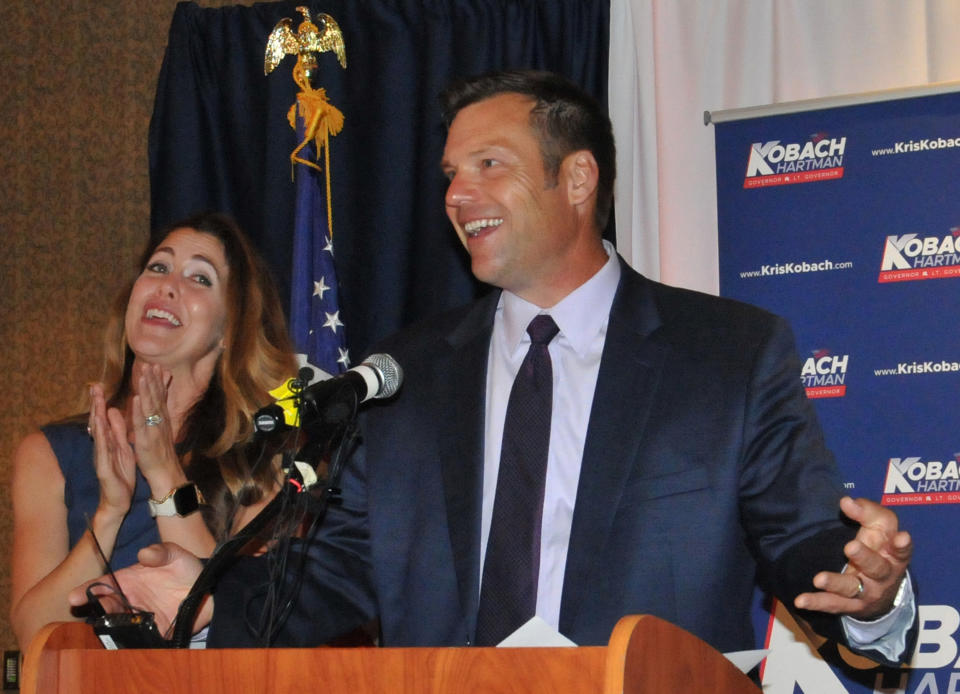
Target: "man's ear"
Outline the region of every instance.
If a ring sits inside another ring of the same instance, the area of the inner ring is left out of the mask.
[[[592,153],[588,150],[578,150],[567,155],[561,164],[570,205],[580,205],[596,195],[598,180],[598,166]]]

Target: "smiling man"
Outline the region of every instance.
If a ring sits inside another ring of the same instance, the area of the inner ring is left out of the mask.
[[[373,617],[379,617],[383,646],[494,644],[535,614],[581,645],[604,643],[622,615],[649,612],[673,622],[725,651],[754,647],[748,605],[758,579],[819,629],[877,660],[894,663],[909,655],[916,612],[907,568],[913,544],[891,511],[869,501],[842,498],[834,462],[799,380],[800,365],[786,321],[754,307],[653,282],[635,273],[601,237],[612,205],[615,148],[609,119],[597,103],[557,74],[523,71],[480,76],[454,86],[443,96],[449,131],[441,167],[449,180],[446,213],[470,255],[474,275],[498,289],[469,306],[411,327],[377,347],[395,357],[405,370],[405,384],[393,402],[371,406],[362,417],[364,443],[344,473],[342,506],[332,508],[310,547],[299,601],[275,643],[307,645],[321,642]],[[251,557],[238,563],[217,588],[211,645],[257,644],[246,617],[261,610],[265,562]],[[156,565],[181,556],[169,551],[149,558]]]
[[[458,113],[449,130],[442,167],[451,182],[446,197],[447,214],[470,255],[473,274],[480,280],[513,293],[542,307],[552,306],[589,279],[606,263],[608,256],[600,243],[593,211],[596,196],[597,162],[588,149],[562,159],[550,171],[545,166],[539,141],[531,127],[531,98],[508,92],[471,104]]]

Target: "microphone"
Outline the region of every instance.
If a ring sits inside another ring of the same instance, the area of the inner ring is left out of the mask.
[[[387,354],[372,354],[359,365],[332,377],[304,386],[310,379],[298,376],[299,384],[291,388],[289,383],[271,393],[278,395],[282,392],[286,397],[278,397],[277,403],[261,408],[254,416],[254,425],[257,432],[268,433],[284,428],[285,423],[294,426],[299,422],[300,427],[308,429],[315,424],[339,423],[351,416],[357,405],[370,399],[380,399],[392,396],[399,388],[403,379],[402,369],[393,357]],[[288,407],[291,400],[295,408]]]
[[[348,397],[356,397],[359,404],[370,399],[380,399],[392,396],[399,388],[402,382],[403,375],[401,367],[389,354],[372,354],[359,365],[330,378],[318,381],[304,388],[299,395],[304,403],[322,404],[339,394],[344,394]]]

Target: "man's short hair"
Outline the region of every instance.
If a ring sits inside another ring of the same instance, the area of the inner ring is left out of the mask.
[[[560,75],[551,72],[530,70],[512,70],[488,73],[455,82],[441,94],[443,117],[448,128],[460,110],[475,103],[503,94],[514,93],[529,97],[535,102],[530,116],[531,124],[538,136],[544,168],[548,176],[557,177],[561,162],[569,153],[580,150],[589,150],[598,164],[598,185],[595,218],[598,229],[602,232],[606,226],[612,205],[616,165],[616,154],[611,122],[604,109],[596,100],[577,85]]]

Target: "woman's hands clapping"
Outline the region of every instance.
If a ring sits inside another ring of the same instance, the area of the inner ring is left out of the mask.
[[[174,448],[174,433],[167,405],[167,399],[170,376],[159,365],[142,365],[137,376],[137,394],[133,396],[129,410],[129,423],[120,410],[106,406],[102,384],[91,385],[91,408],[89,420],[90,433],[94,441],[96,474],[100,483],[100,512],[113,519],[121,519],[129,510],[134,492],[137,467],[150,484],[152,495],[156,498],[162,497],[167,491],[184,482],[185,477]]]

